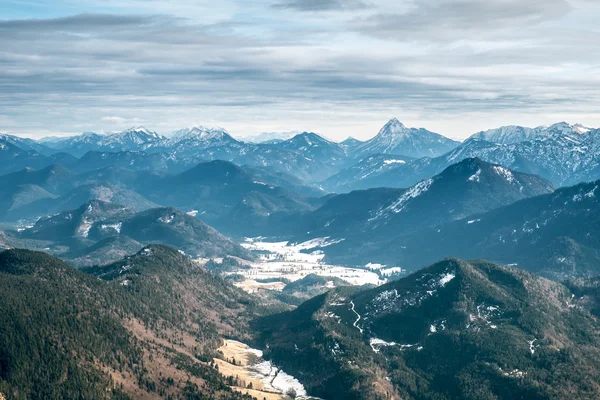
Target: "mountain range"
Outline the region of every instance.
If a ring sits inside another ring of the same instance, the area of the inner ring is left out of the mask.
[[[596,190],[600,183],[596,181],[558,189],[554,192],[529,198],[482,213],[474,214],[462,219],[434,225],[419,231],[371,240],[365,234],[354,240],[348,236],[344,242],[324,248],[331,262],[378,262],[402,266],[410,270],[421,267],[441,258],[451,256],[463,258],[483,258],[505,264],[510,264],[557,280],[598,275],[600,245],[595,239],[600,217]]]
[[[110,134],[87,133],[79,136],[38,141],[0,134],[0,249],[0,325],[0,398],[207,399],[341,399],[583,399],[599,397],[600,268],[599,129],[563,123],[534,128],[509,126],[476,133],[462,144],[422,128],[409,128],[393,118],[371,140],[348,139],[338,144],[310,131],[254,144],[235,138],[222,128],[186,127],[165,136],[141,127]]]
[[[329,191],[337,192],[376,187],[407,187],[441,172],[446,167],[463,159],[475,157],[521,172],[539,175],[560,186],[598,178],[600,153],[598,129],[585,127],[580,124],[570,125],[563,122],[546,127],[529,128],[518,126],[507,126],[475,133],[462,144],[422,128],[408,128],[394,117],[372,138],[363,142],[351,138],[341,143],[334,143],[314,133],[302,132],[288,139],[255,143],[237,140],[222,128],[193,127],[180,130],[166,137],[142,127],[134,127],[122,132],[107,134],[88,133],[67,138],[36,141],[8,135],[0,136],[2,168],[0,173],[13,172],[26,167],[40,169],[52,163],[58,163],[78,173],[112,165],[130,169],[181,172],[201,162],[216,160],[223,160],[252,167],[265,167],[281,173],[286,173]],[[391,163],[395,157],[406,162]]]
[[[363,160],[351,168],[342,171],[323,182],[323,187],[333,191],[358,189],[372,187],[406,187],[437,174],[450,165],[467,158],[476,157],[488,162],[498,164],[516,171],[539,175],[551,181],[558,186],[567,185],[598,178],[600,153],[598,143],[600,139],[600,131],[596,129],[583,128],[579,125],[570,125],[563,122],[544,128],[538,128],[525,137],[523,131],[527,132],[527,128],[517,127],[505,127],[498,130],[476,134],[445,154],[435,158],[421,158],[410,162],[394,164],[392,168],[384,168],[385,159],[373,164]]]
[[[319,208],[300,217],[295,232],[301,236],[318,237],[327,236],[348,240],[354,237],[358,241],[386,240],[391,237],[416,231],[426,227],[464,218],[467,216],[495,209],[529,197],[550,193],[554,190],[551,183],[537,176],[514,172],[503,167],[472,158],[450,166],[436,176],[418,183],[407,189],[380,188],[352,192],[331,197]]]

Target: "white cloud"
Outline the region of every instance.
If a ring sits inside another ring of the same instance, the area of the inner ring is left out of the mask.
[[[122,124],[127,122],[127,119],[115,116],[106,116],[101,118],[102,121],[105,122],[113,123]]]
[[[600,33],[595,22],[600,13],[597,3],[584,0],[517,1],[505,0],[482,2],[478,0],[362,1],[329,0],[321,4],[302,0],[202,2],[189,1],[163,2],[134,0],[85,3],[58,1],[51,12],[59,17],[0,21],[0,131],[34,135],[38,132],[75,133],[84,130],[104,131],[141,123],[162,133],[197,123],[223,126],[235,134],[248,135],[266,131],[313,130],[337,139],[372,136],[391,115],[410,125],[423,126],[457,138],[499,124],[548,124],[562,119],[600,127],[600,52],[596,51]]]

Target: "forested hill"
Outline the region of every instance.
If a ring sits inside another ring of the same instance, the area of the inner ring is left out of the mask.
[[[247,336],[247,322],[257,311],[253,298],[202,269],[174,249],[164,246],[149,246],[136,255],[102,270],[105,280],[86,274],[45,253],[22,250],[8,250],[0,253],[0,392],[10,399],[96,399],[147,398],[233,399],[244,397],[229,388],[210,362],[224,334],[240,337]]]

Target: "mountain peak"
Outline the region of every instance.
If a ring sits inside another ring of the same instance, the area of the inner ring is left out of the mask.
[[[422,128],[408,128],[396,118],[392,118],[382,127],[376,136],[356,147],[353,151],[354,155],[358,158],[374,154],[391,154],[417,158],[426,157],[433,157],[441,155],[455,148],[459,143],[441,135]]]
[[[562,135],[569,136],[577,135],[581,135],[591,131],[591,129],[582,125],[578,123],[573,125],[563,121],[558,123],[554,124],[547,128],[547,132],[556,132]]]
[[[131,132],[138,132],[151,133],[151,131],[146,128],[145,127],[140,125],[141,126],[134,126],[123,131],[122,133]]]
[[[572,126],[573,130],[577,132],[577,133],[584,134],[589,132],[593,129],[588,127],[587,127],[579,123],[577,123]]]
[[[67,271],[72,271],[67,265],[60,260],[46,253],[22,249],[9,249],[4,251],[0,252],[0,271],[12,275],[45,275],[52,274],[60,270]]]
[[[191,127],[185,128],[176,131],[171,134],[171,141],[176,142],[183,140],[195,140],[201,142],[214,142],[235,140],[227,131],[226,129],[217,127],[214,128],[201,126],[195,126]]]
[[[115,134],[117,136],[140,136],[144,139],[160,139],[161,137],[159,134],[146,128],[142,126],[135,126]]]
[[[306,142],[306,144],[310,146],[314,145],[315,142],[320,143],[330,143],[330,141],[318,134],[313,132],[303,132],[299,134],[288,140],[291,141],[302,141]]]
[[[400,133],[405,133],[406,131],[406,126],[402,123],[396,118],[393,118],[389,120],[379,132],[378,135],[394,135]]]

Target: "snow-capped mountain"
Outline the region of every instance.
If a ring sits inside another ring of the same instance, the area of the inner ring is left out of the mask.
[[[80,157],[90,151],[102,152],[102,157],[112,158],[106,152],[136,151],[154,155],[162,154],[164,161],[157,164],[180,171],[200,162],[220,159],[238,164],[272,168],[278,172],[290,173],[308,182],[323,182],[325,189],[339,191],[375,187],[407,187],[437,174],[450,165],[466,158],[476,157],[521,172],[537,174],[552,181],[555,185],[564,185],[600,177],[600,134],[598,129],[562,122],[546,127],[529,128],[516,126],[507,126],[476,133],[461,144],[425,129],[408,128],[394,118],[387,123],[373,139],[363,142],[350,138],[340,143],[333,142],[313,133],[304,132],[286,140],[275,143],[247,143],[234,138],[223,128],[194,127],[177,130],[168,139],[143,127],[134,127],[118,133],[104,134],[89,132],[77,136],[40,143],[7,135],[0,136],[0,142],[7,148],[21,148],[17,158],[23,158],[26,151],[35,151],[40,157],[32,153],[26,159],[38,157],[41,161],[30,165],[17,161],[14,168],[8,162],[4,171],[9,172],[28,166],[42,168],[49,164],[42,155],[59,151]],[[119,159],[132,158],[131,169],[138,169],[141,164],[146,168],[147,163],[134,160],[133,153]],[[71,168],[74,160],[66,160],[71,165],[64,165]],[[48,155],[64,159],[64,155]],[[61,162],[55,159],[50,162]]]
[[[538,136],[542,128],[532,128],[510,125],[508,126],[504,126],[475,133],[469,138],[478,139],[494,143],[503,144],[511,144],[529,140]]]
[[[12,143],[12,140],[4,138],[0,138],[0,174],[4,174],[17,171],[27,167],[38,168],[48,165],[48,158],[33,150],[25,150]]]
[[[336,238],[360,237],[361,240],[369,241],[381,236],[386,238],[444,222],[454,220],[509,204],[522,199],[552,192],[554,187],[546,180],[537,176],[515,172],[499,165],[490,164],[475,158],[468,158],[447,168],[439,174],[424,180],[406,189],[396,189],[382,188],[359,191],[333,197],[327,203],[304,218],[308,225],[301,225],[297,232],[304,235],[308,230],[313,237],[329,236]]]
[[[202,150],[212,147],[216,147],[230,145],[241,145],[241,143],[232,137],[225,129],[219,128],[209,128],[200,126],[200,127],[185,128],[174,132],[170,138],[162,143],[160,147],[181,152],[185,151]]]
[[[526,132],[519,129],[500,129],[488,135],[479,135],[468,139],[444,155],[434,158],[423,158],[394,165],[390,168],[380,169],[378,165],[373,165],[371,171],[368,164],[360,163],[333,176],[323,183],[325,188],[331,190],[349,190],[373,187],[407,187],[441,172],[445,168],[466,158],[479,158],[487,162],[498,164],[516,171],[538,175],[551,181],[558,186],[573,184],[587,180],[594,180],[600,178],[600,129],[584,128],[580,125],[570,125],[562,122],[533,132],[529,131],[529,140],[512,143],[496,143],[481,139],[480,136],[488,136],[491,140],[512,142],[520,137]],[[514,139],[501,133],[516,132]],[[353,170],[359,171],[359,174],[352,174]]]
[[[321,183],[322,187],[331,192],[346,192],[359,189],[365,189],[378,186],[371,183],[370,177],[375,177],[389,170],[395,169],[400,165],[404,165],[413,161],[413,158],[396,155],[391,155],[379,154],[366,157],[355,164],[330,177]],[[385,186],[398,187],[394,185],[380,185]]]
[[[530,173],[538,174],[558,185],[568,184],[576,174],[590,169],[600,157],[600,153],[594,148],[594,144],[598,142],[598,136],[595,130],[584,134],[576,133],[571,126],[562,123],[553,125],[545,130],[543,134],[530,140],[506,145],[493,143],[474,139],[469,139],[456,149],[436,161],[440,166],[446,163],[452,163],[466,157],[478,157],[489,162],[496,163],[515,170]]]
[[[509,264],[561,281],[576,277],[599,276],[600,246],[596,240],[600,218],[600,181],[596,181],[558,189],[552,193],[529,198],[500,208],[459,220],[441,224],[421,231],[398,237],[379,247],[375,246],[372,253],[384,256],[376,261],[384,263],[389,260],[408,266],[418,266],[451,254],[458,257],[483,258]],[[418,247],[427,242],[427,252]]]
[[[250,143],[268,143],[272,144],[290,139],[297,135],[301,133],[300,131],[289,131],[285,132],[264,132],[257,135],[251,136],[247,136],[240,138],[244,141]]]
[[[363,158],[370,155],[377,154],[392,154],[418,158],[419,157],[432,157],[440,155],[455,147],[460,143],[428,130],[421,128],[408,128],[395,118],[394,118],[384,125],[376,136],[360,145],[354,150],[353,155],[357,158]]]
[[[230,136],[226,130],[218,127],[213,127],[196,126],[192,127],[189,127],[177,130],[173,132],[168,136],[171,142],[175,142],[179,139],[186,137],[196,137],[199,139],[208,139],[221,138],[225,135]]]
[[[57,152],[48,147],[32,139],[19,137],[17,136],[6,134],[0,134],[0,145],[3,143],[10,144],[19,148],[25,151],[33,151],[39,153],[43,155],[51,155]]]
[[[473,134],[470,138],[483,140],[494,143],[501,144],[513,144],[533,140],[541,139],[545,137],[556,135],[571,137],[577,139],[578,136],[586,134],[593,130],[580,124],[571,125],[565,122],[561,122],[547,127],[543,126],[532,128],[510,125],[479,132]]]
[[[148,130],[144,127],[141,126],[128,129],[121,132],[110,134],[105,137],[104,144],[106,146],[111,146],[114,142],[114,147],[118,148],[120,146],[127,149],[135,149],[136,146],[147,147],[160,142],[164,137],[153,131]]]
[[[311,159],[328,164],[335,165],[345,161],[345,152],[341,146],[337,143],[330,141],[315,133],[304,132],[282,142],[274,144],[273,146],[279,148],[298,152]]]
[[[89,151],[127,151],[144,150],[156,146],[162,142],[165,138],[157,133],[140,126],[130,128],[120,132],[105,134],[100,134],[93,132],[86,132],[80,135],[65,138],[62,140],[45,143],[50,147],[70,153],[76,156],[81,156]]]
[[[364,142],[352,137],[349,137],[338,144],[348,153],[352,152],[359,146]]]

